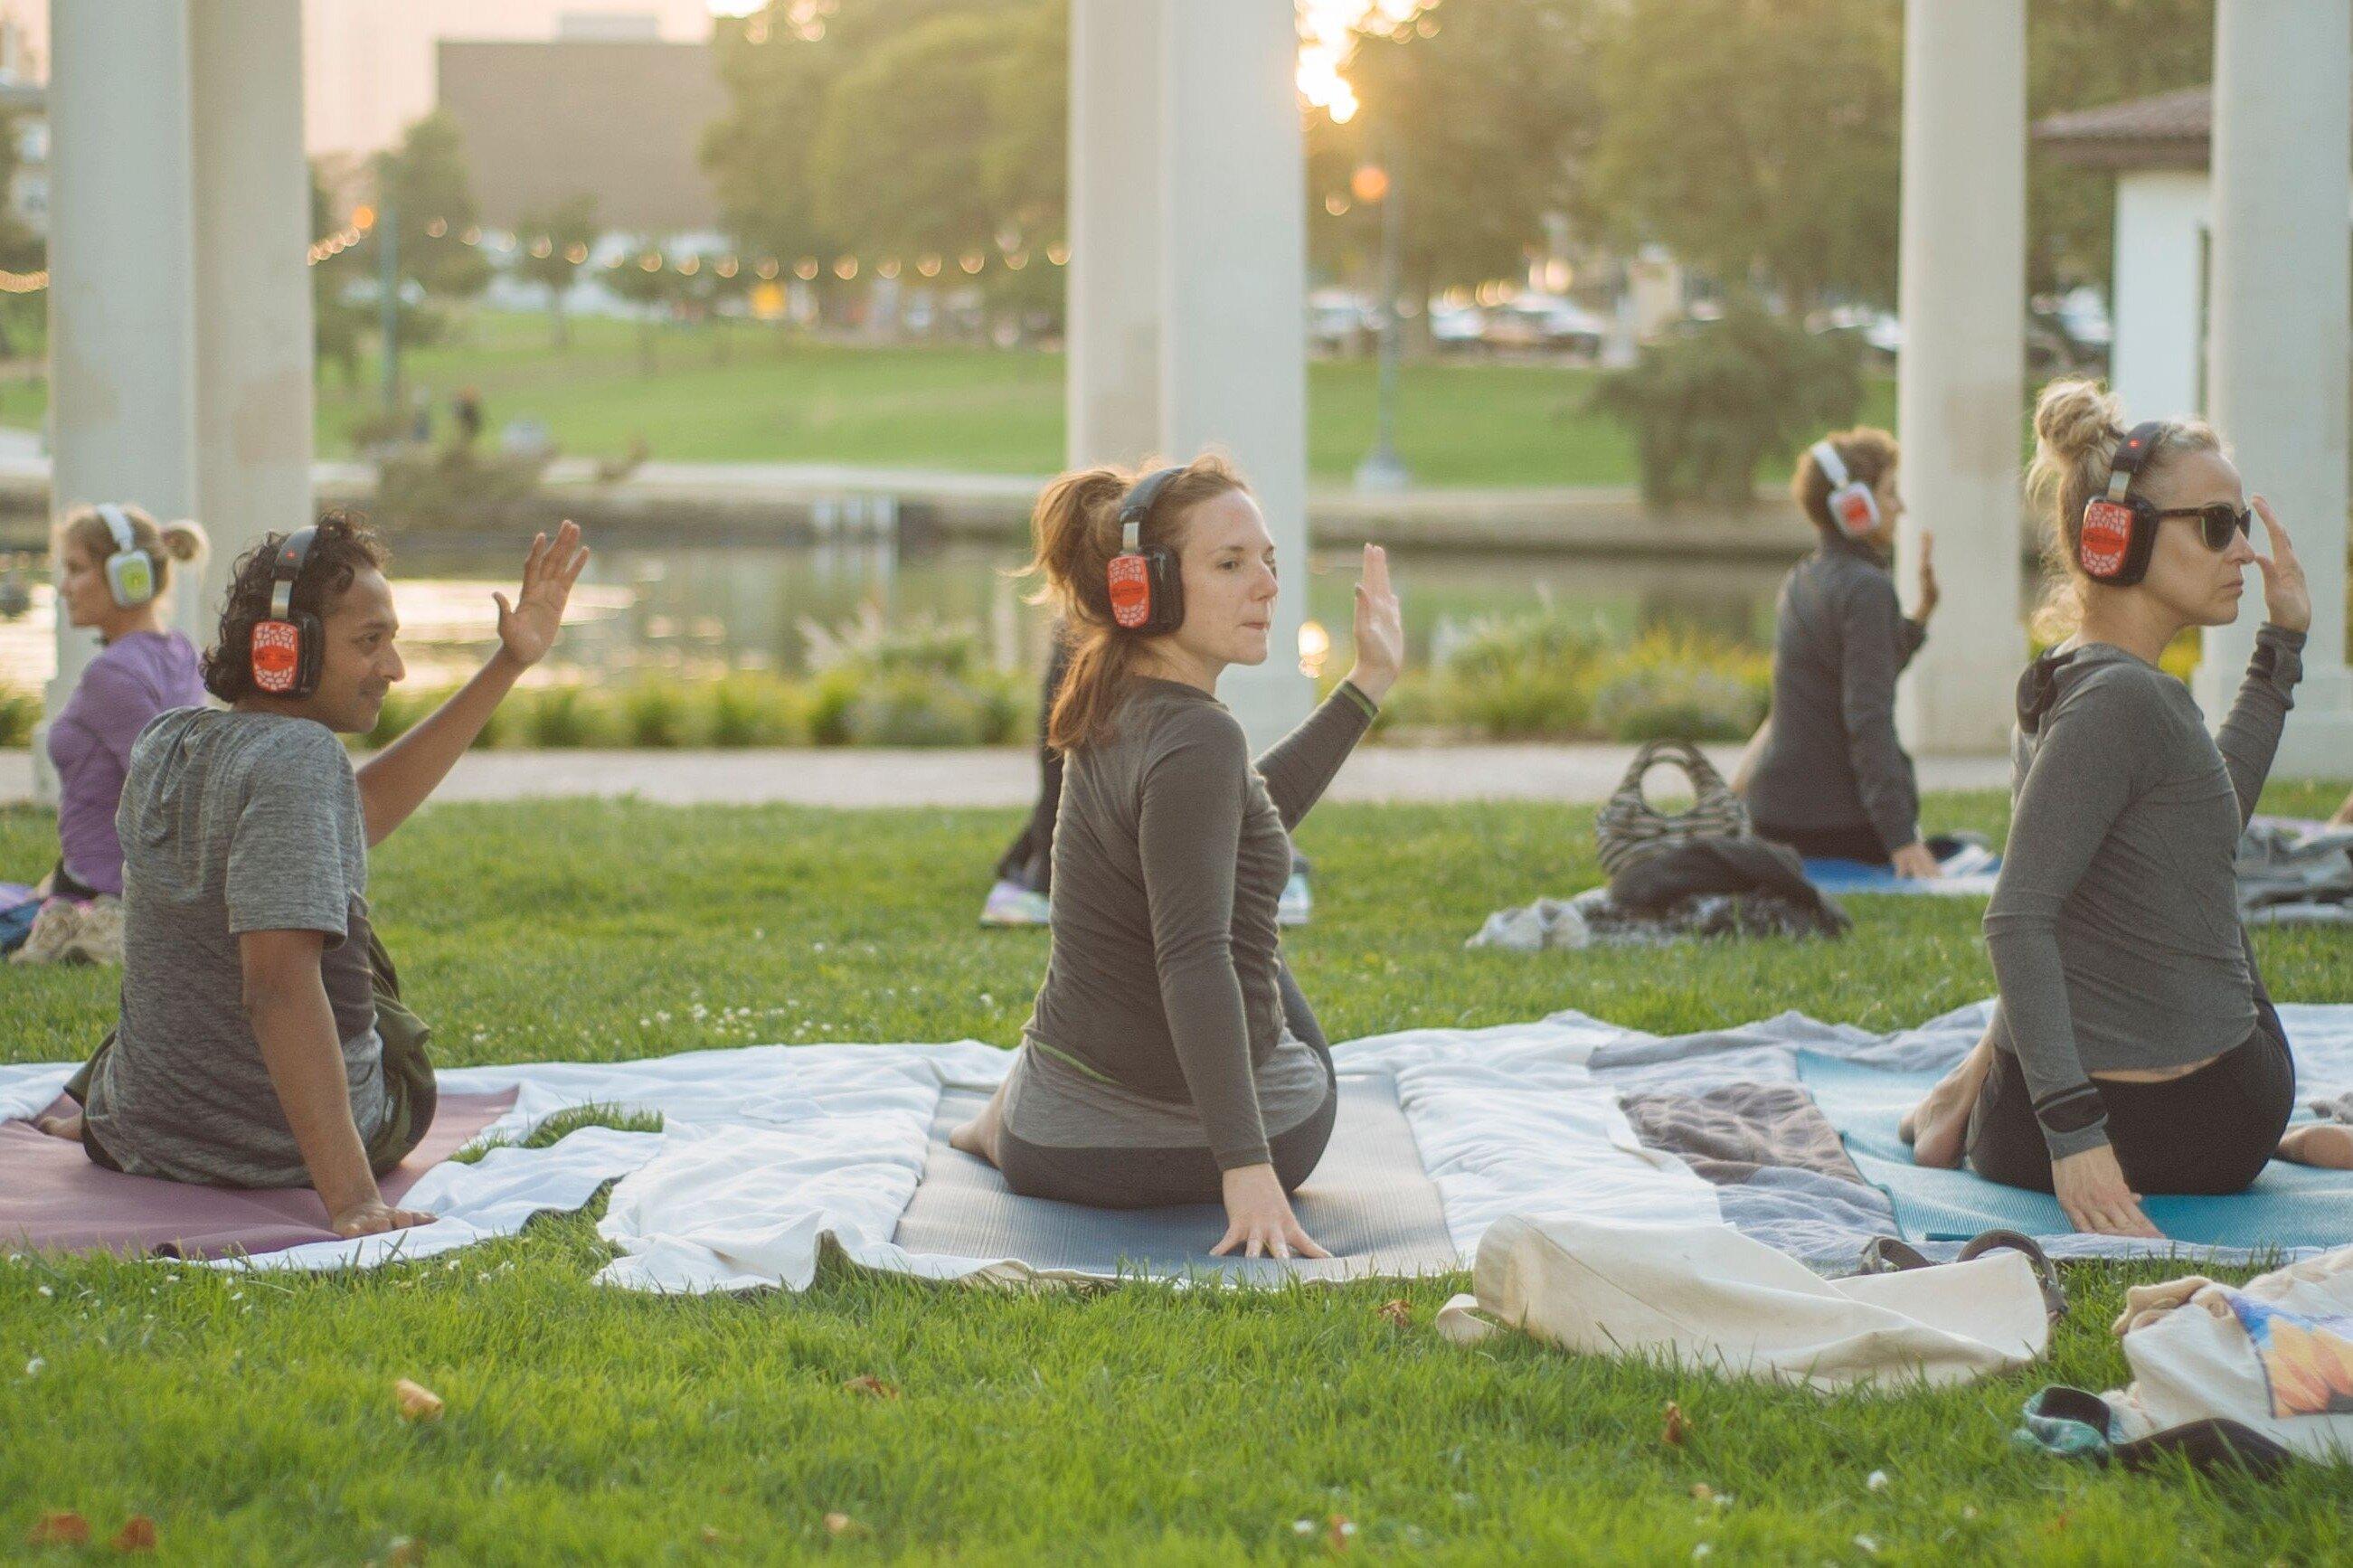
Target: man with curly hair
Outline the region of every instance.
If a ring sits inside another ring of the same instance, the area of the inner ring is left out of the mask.
[[[79,1140],[94,1163],[127,1173],[211,1185],[314,1188],[336,1233],[350,1237],[421,1224],[430,1216],[385,1205],[376,1181],[417,1146],[431,1123],[436,1100],[423,1025],[399,1003],[396,979],[372,927],[365,894],[368,856],[438,785],[522,672],[547,653],[588,554],[573,522],[533,541],[515,601],[497,594],[499,647],[470,683],[356,771],[338,736],[372,731],[392,684],[405,676],[385,546],[362,522],[333,513],[289,537],[270,536],[238,563],[205,671],[206,688],[228,707],[172,709],[147,724],[133,746],[116,826],[124,849],[125,956],[119,1026],[67,1089],[82,1109],[43,1124],[51,1133]]]

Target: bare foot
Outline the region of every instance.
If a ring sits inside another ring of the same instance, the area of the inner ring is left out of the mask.
[[[1911,1143],[1915,1164],[1938,1168],[1957,1168],[1964,1155],[1969,1118],[1992,1063],[1990,1038],[1982,1040],[1899,1124],[1899,1135]]]
[[[978,1116],[952,1131],[949,1140],[951,1147],[984,1160],[993,1166],[998,1165],[997,1145],[1007,1085],[1010,1080],[1010,1074],[998,1087]]]
[[[81,1113],[77,1110],[43,1115],[35,1119],[34,1125],[40,1131],[55,1137],[79,1142],[82,1139],[83,1119]]]
[[[2306,1165],[2339,1169],[2353,1169],[2353,1125],[2335,1122],[2306,1124],[2290,1130],[2280,1141],[2277,1152],[2280,1158]]]

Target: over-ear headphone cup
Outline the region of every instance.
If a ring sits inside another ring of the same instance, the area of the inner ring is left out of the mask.
[[[255,689],[270,695],[301,699],[316,690],[322,659],[322,635],[317,617],[298,611],[290,619],[266,619],[254,625],[249,646],[250,670]]]
[[[1180,564],[1173,552],[1166,549],[1155,548],[1145,552],[1152,583],[1152,618],[1147,629],[1155,634],[1173,632],[1182,627],[1185,614]]]
[[[2097,498],[2086,505],[2078,535],[2077,562],[2087,576],[2106,585],[2127,586],[2137,583],[2144,577],[2153,549],[2158,521],[2149,503],[2136,495],[2118,501]]]

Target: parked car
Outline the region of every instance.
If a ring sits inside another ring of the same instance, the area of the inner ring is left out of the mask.
[[[1368,351],[1378,331],[1379,313],[1371,300],[1343,289],[1320,289],[1308,295],[1308,340],[1311,347],[1338,353],[1353,353]]]
[[[1475,307],[1433,306],[1430,312],[1430,329],[1432,341],[1440,351],[1460,352],[1477,347],[1482,342],[1485,323],[1482,312]]]
[[[1598,356],[1608,331],[1607,324],[1598,316],[1562,296],[1523,295],[1486,311],[1481,340],[1492,347],[1553,350],[1591,357]]]

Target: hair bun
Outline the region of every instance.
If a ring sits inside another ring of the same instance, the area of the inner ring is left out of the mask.
[[[174,560],[184,563],[193,562],[205,553],[208,547],[208,537],[200,524],[192,520],[179,520],[161,525],[159,531],[164,550]]]
[[[2119,398],[2093,380],[2057,381],[2044,389],[2037,402],[2033,424],[2039,445],[2070,466],[2115,441],[2123,424],[2123,410]]]

